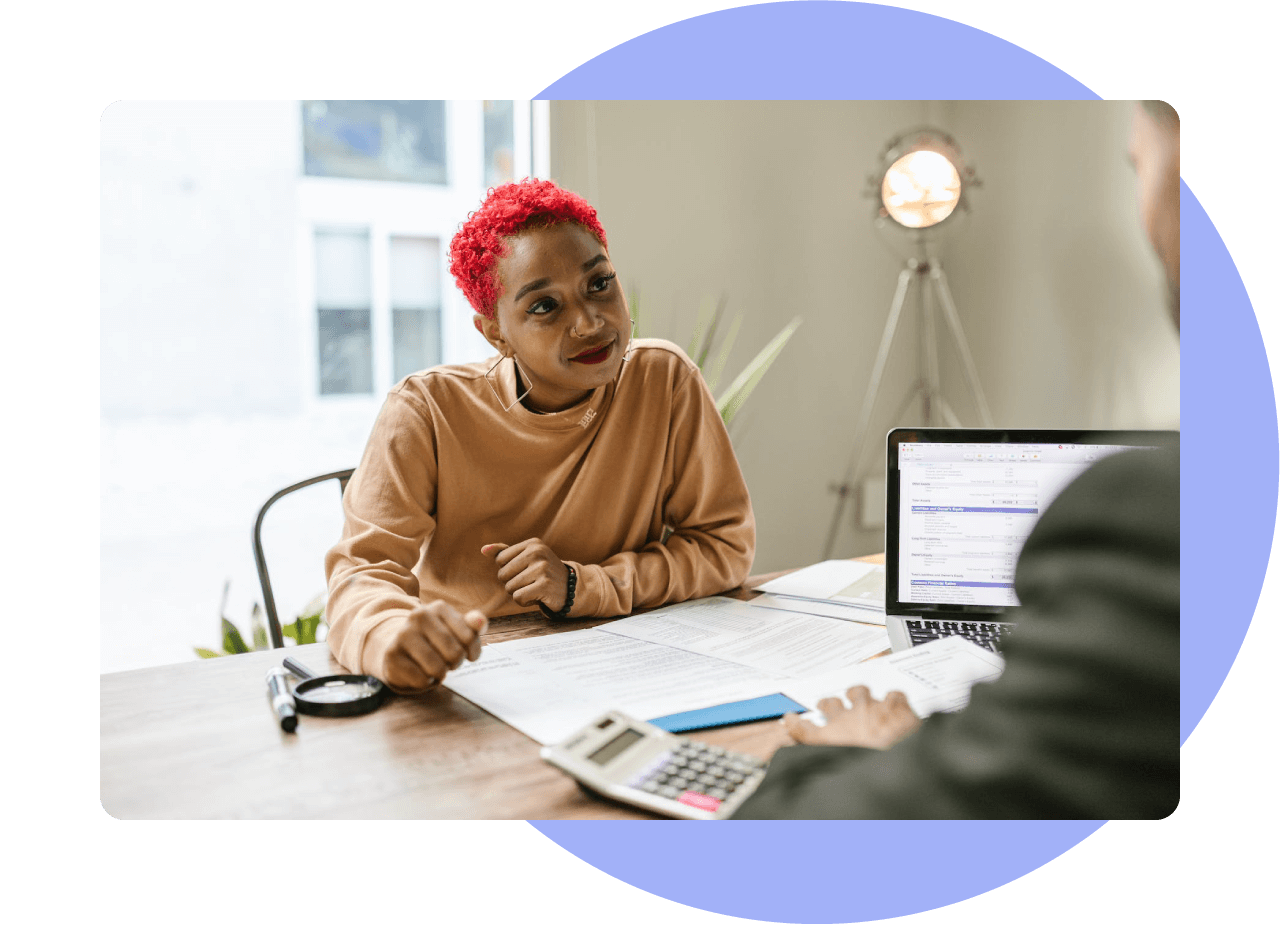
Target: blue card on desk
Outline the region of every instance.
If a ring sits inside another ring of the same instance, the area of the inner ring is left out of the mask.
[[[652,724],[668,732],[675,733],[779,717],[788,712],[799,713],[806,712],[807,708],[782,694],[778,693],[755,698],[672,714],[648,720]]]

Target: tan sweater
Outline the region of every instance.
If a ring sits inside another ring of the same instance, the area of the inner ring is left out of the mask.
[[[492,362],[434,368],[406,378],[392,390],[374,426],[363,457],[344,495],[345,525],[342,538],[327,555],[329,643],[336,658],[350,670],[378,674],[395,619],[419,601],[443,600],[462,612],[475,607],[492,616],[529,611],[509,596],[496,577],[498,565],[479,551],[483,545],[540,538],[579,574],[571,617],[607,616],[718,593],[738,586],[751,571],[756,529],[747,490],[725,429],[699,370],[680,348],[663,340],[636,339],[618,381],[595,390],[580,404],[555,414],[534,414],[518,403],[503,412],[484,377]],[[513,365],[505,360],[490,378],[504,406],[516,399]],[[674,532],[662,543],[668,524]]]

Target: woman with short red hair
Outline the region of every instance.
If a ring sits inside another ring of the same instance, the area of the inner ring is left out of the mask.
[[[337,659],[351,670],[377,675],[398,691],[432,688],[465,658],[479,657],[479,636],[490,617],[539,609],[551,619],[610,616],[722,592],[739,585],[749,572],[754,552],[754,522],[747,490],[719,413],[696,365],[674,343],[633,337],[630,314],[594,207],[548,180],[528,180],[496,187],[456,233],[450,248],[450,270],[475,311],[473,324],[498,353],[483,363],[436,367],[404,378],[389,394],[344,497],[346,520],[342,539],[327,555],[329,642]]]

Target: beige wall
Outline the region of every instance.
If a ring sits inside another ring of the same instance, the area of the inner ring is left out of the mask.
[[[792,316],[805,322],[735,422],[733,438],[751,491],[759,525],[756,572],[803,565],[820,558],[836,502],[828,486],[841,480],[853,452],[853,430],[902,262],[874,229],[866,182],[887,139],[925,121],[953,132],[985,184],[973,196],[973,213],[937,242],[996,425],[1022,427],[1176,427],[1178,408],[1178,342],[1164,314],[1160,273],[1136,222],[1132,173],[1124,153],[1130,108],[1127,103],[841,102],[567,102],[551,104],[552,177],[597,205],[621,281],[641,298],[643,334],[689,343],[699,302],[722,295],[745,318],[725,376],[736,373]],[[882,433],[894,424],[921,424],[918,402],[897,422],[891,420],[920,370],[916,324],[909,313],[891,357],[861,473],[880,474]],[[950,339],[942,335],[940,353],[944,391],[965,424],[978,424]],[[839,527],[835,556],[879,550],[880,531],[859,530],[850,506]]]

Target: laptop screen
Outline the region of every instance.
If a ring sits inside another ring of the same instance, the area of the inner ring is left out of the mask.
[[[1096,461],[1114,453],[1168,443],[1169,434],[1152,432],[1014,431],[983,431],[930,428],[892,431],[889,436],[886,524],[886,609],[888,613],[1000,614],[1019,605],[1014,588],[1014,571],[1021,547],[1041,514],[1065,487]]]

